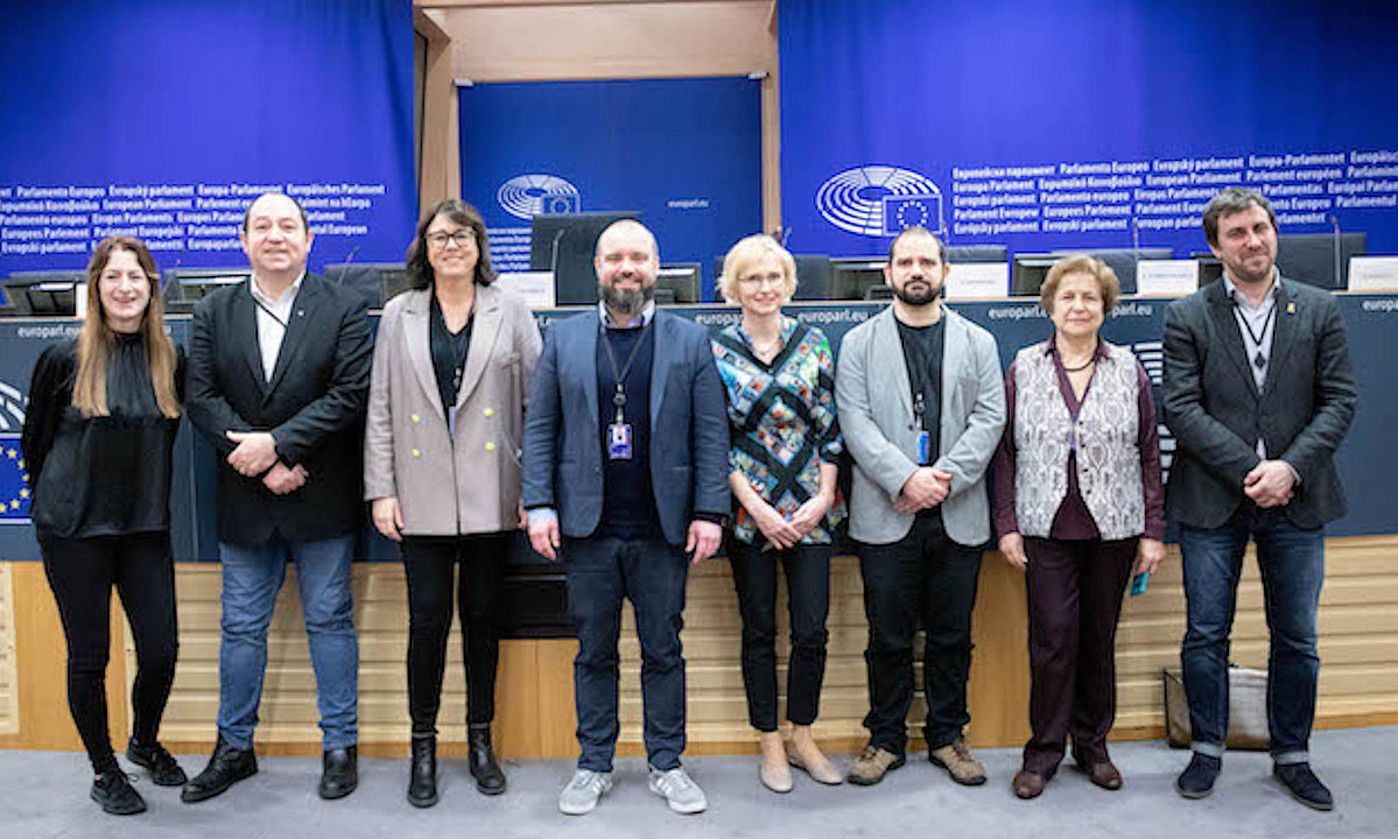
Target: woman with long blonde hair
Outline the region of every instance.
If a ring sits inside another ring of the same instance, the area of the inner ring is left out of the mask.
[[[179,423],[184,357],[165,332],[157,269],[147,247],[136,238],[110,236],[98,245],[87,268],[87,313],[78,337],[47,347],[35,366],[21,444],[33,493],[31,512],[47,577],[56,600],[68,649],[67,679],[70,710],[96,775],[90,795],[107,813],[124,815],[142,812],[146,805],[117,763],[108,733],[105,691],[111,589],[115,584],[133,631],[138,669],[132,692],[134,724],[126,755],[131,762],[148,770],[157,785],[183,785],[186,775],[155,738],[174,675],[177,647],[173,567],[169,536],[169,495],[173,444]]]

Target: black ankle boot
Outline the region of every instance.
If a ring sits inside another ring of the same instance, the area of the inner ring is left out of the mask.
[[[506,790],[506,779],[492,752],[490,724],[472,724],[468,726],[469,762],[470,773],[476,779],[478,791],[487,795],[498,795]]]
[[[438,802],[436,771],[436,735],[414,735],[411,740],[410,780],[407,793],[407,801],[415,807],[423,808],[430,807]]]

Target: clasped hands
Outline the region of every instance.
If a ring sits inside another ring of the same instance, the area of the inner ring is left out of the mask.
[[[915,513],[920,510],[933,508],[942,503],[950,492],[952,475],[945,471],[927,466],[919,466],[907,480],[894,500],[893,505],[896,511],[905,515]]]
[[[226,460],[231,467],[246,477],[262,476],[263,484],[275,495],[286,495],[303,487],[310,476],[305,468],[299,464],[293,467],[288,466],[278,458],[273,437],[269,432],[250,432],[228,431],[226,437],[237,444]]]
[[[783,550],[796,546],[821,522],[834,502],[833,493],[821,492],[809,499],[787,517],[761,498],[748,510],[759,530],[774,548]]]
[[[1282,460],[1263,460],[1244,477],[1243,486],[1245,494],[1260,508],[1268,508],[1282,506],[1290,502],[1294,494],[1295,482],[1295,474],[1290,466]]]

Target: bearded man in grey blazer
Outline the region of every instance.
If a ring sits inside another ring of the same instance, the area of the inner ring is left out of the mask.
[[[905,763],[906,720],[913,693],[912,643],[920,619],[926,632],[924,683],[928,706],[925,734],[931,762],[947,769],[958,784],[984,784],[986,772],[964,743],[963,728],[969,721],[966,698],[971,649],[970,630],[982,548],[991,536],[985,476],[1006,420],[1003,380],[996,343],[989,332],[940,305],[948,268],[943,244],[927,229],[915,226],[893,240],[884,279],[894,292],[894,304],[845,336],[837,366],[836,395],[842,430],[855,463],[850,504],[850,534],[859,546],[869,638],[866,654],[871,708],[864,721],[871,741],[850,769],[849,781],[869,786]]]

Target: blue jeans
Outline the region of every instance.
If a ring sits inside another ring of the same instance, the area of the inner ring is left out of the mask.
[[[324,750],[346,748],[357,743],[357,699],[358,647],[352,612],[351,567],[355,536],[351,535],[309,542],[289,541],[276,534],[266,545],[248,546],[219,542],[223,579],[220,663],[220,700],[217,725],[220,735],[236,749],[251,749],[267,663],[267,633],[278,593],[284,581],[287,559],[294,560],[317,691]]]
[[[568,608],[578,634],[579,649],[574,666],[578,740],[581,750],[578,768],[610,773],[618,734],[618,647],[623,596],[631,601],[642,658],[643,737],[650,765],[662,771],[678,767],[685,744],[685,667],[680,640],[688,567],[682,551],[656,539],[585,538],[564,540],[562,559],[565,565]]]
[[[1265,615],[1270,637],[1267,697],[1271,754],[1277,764],[1307,763],[1309,738],[1314,718],[1319,668],[1316,618],[1324,571],[1323,529],[1300,529],[1278,508],[1264,510],[1247,501],[1226,523],[1218,528],[1204,529],[1182,525],[1180,538],[1188,616],[1181,657],[1192,728],[1193,751],[1221,757],[1226,741],[1229,708],[1228,657],[1242,559],[1249,539],[1255,542],[1264,595]]]

